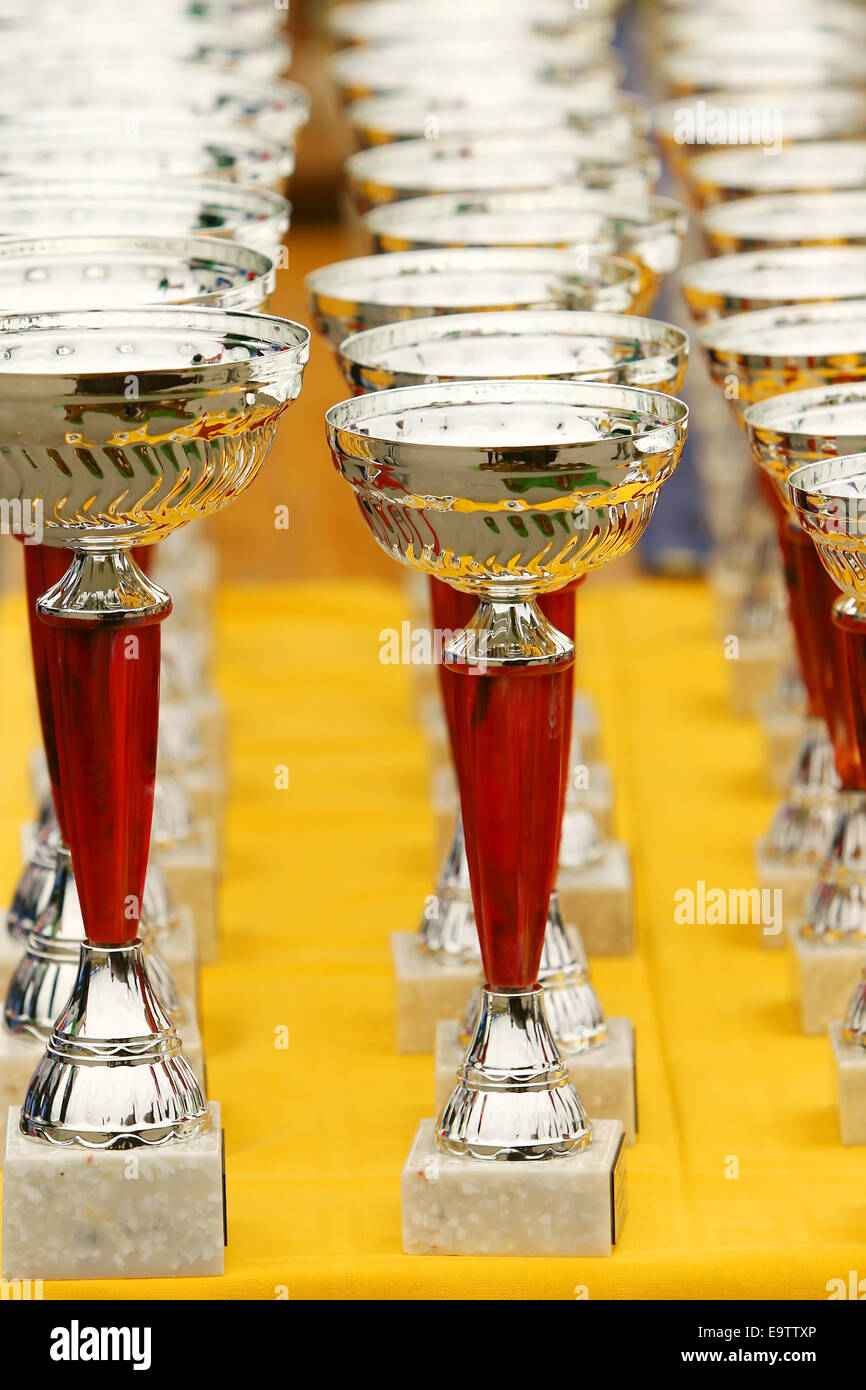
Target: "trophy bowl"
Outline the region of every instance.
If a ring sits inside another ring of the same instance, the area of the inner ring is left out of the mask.
[[[866,246],[798,246],[720,256],[691,264],[680,273],[680,282],[689,311],[698,324],[748,312],[788,304],[848,299],[866,296]]]
[[[143,969],[138,931],[150,835],[155,774],[159,679],[159,625],[170,609],[170,598],[138,567],[130,548],[159,540],[180,525],[224,508],[252,483],[270,447],[279,418],[299,392],[310,334],[299,325],[260,314],[183,306],[14,314],[0,320],[0,491],[11,503],[40,505],[47,544],[75,551],[68,572],[35,604],[55,643],[48,668],[56,717],[58,774],[85,935],[76,982],[34,1073],[21,1114],[22,1133],[57,1144],[104,1148],[162,1144],[200,1134],[210,1123],[200,1087],[184,1056],[179,1037]],[[137,660],[126,660],[123,643],[134,638]]]
[[[587,257],[565,249],[474,247],[470,248],[439,248],[369,256],[327,265],[306,276],[305,287],[314,325],[336,351],[347,336],[368,328],[412,318],[506,308],[596,308],[625,314],[633,308],[641,291],[641,275],[634,263],[614,256]]]
[[[674,398],[629,387],[551,382],[494,380],[446,383],[357,397],[328,411],[329,441],[335,465],[353,488],[363,516],[381,547],[401,562],[476,595],[522,598],[560,586],[631,549],[646,527],[662,485],[676,464],[685,436],[688,409]],[[521,408],[502,412],[504,402]]]
[[[701,327],[698,337],[706,357],[712,377],[722,387],[735,380],[737,394],[731,398],[739,414],[759,400],[807,387],[862,379],[866,374],[866,300],[851,299],[773,307],[710,322]]]
[[[825,43],[818,44],[814,35],[805,36],[786,49],[781,43],[786,29],[781,25],[771,31],[737,27],[734,50],[718,41],[710,51],[672,47],[660,65],[659,75],[664,87],[672,97],[687,97],[693,94],[735,89],[764,91],[768,105],[775,91],[815,87],[855,87],[860,84],[851,39],[838,35],[825,36]],[[744,46],[743,37],[763,38],[764,43]]]
[[[657,181],[660,170],[658,155],[648,143],[631,138],[616,144],[610,137],[563,129],[521,135],[481,136],[472,135],[403,141],[359,151],[345,161],[344,170],[355,205],[362,214],[379,205],[443,193],[543,189],[551,185],[575,183],[583,187],[626,193],[649,193]]]
[[[131,305],[183,303],[232,309],[257,309],[273,293],[276,277],[273,261],[264,252],[224,239],[188,236],[101,236],[0,238],[0,302],[5,316],[32,313],[37,300],[40,309],[50,303],[53,310],[116,308]]]
[[[378,0],[374,3],[343,3],[332,6],[327,12],[326,28],[340,46],[405,42],[407,31],[411,31],[413,41],[440,40],[444,32],[462,41],[471,38],[484,42],[493,31],[498,38],[520,38],[533,33],[548,38],[578,38],[590,47],[601,47],[613,40],[614,24],[610,16],[611,6],[601,5],[603,14],[590,16],[586,9],[564,5],[557,0],[534,0],[531,5],[522,0],[475,0],[470,8],[456,0],[439,0],[434,4],[412,3],[410,15],[402,0]]]
[[[219,181],[144,179],[3,179],[0,207],[0,237],[53,237],[128,234],[174,236],[197,234],[212,238],[230,238],[265,251],[275,259],[289,225],[291,207],[281,195],[258,185],[251,187]]]
[[[95,24],[122,21],[124,28],[133,32],[158,22],[186,25],[225,26],[228,22],[234,30],[241,29],[245,34],[260,31],[267,33],[283,26],[285,12],[279,7],[262,6],[259,0],[153,0],[145,12],[125,10],[121,15],[111,0],[77,0],[74,24],[84,23],[89,27]],[[4,24],[17,24],[25,27],[33,25],[33,7],[24,0],[3,0],[0,18]],[[70,11],[64,0],[39,0],[39,21],[58,28],[70,22]]]
[[[90,74],[96,83],[107,72],[122,72],[130,68],[130,48],[134,47],[136,59],[179,74],[182,81],[183,69],[204,67],[211,71],[269,81],[280,77],[291,66],[292,46],[284,34],[237,25],[171,21],[156,29],[150,26],[118,28],[114,11],[111,22],[84,19],[67,28],[53,28],[48,45],[42,19],[3,34],[3,58],[7,69],[16,73],[37,69],[48,60],[51,65],[75,74],[78,81]]]
[[[109,543],[119,548],[159,541],[183,524],[221,509],[252,481],[270,446],[278,417],[298,393],[310,335],[294,323],[255,314],[165,306],[138,310],[101,310],[9,316],[0,321],[0,494],[11,502],[38,501],[43,507],[46,543],[101,553]],[[224,428],[214,432],[215,418]]]
[[[358,392],[422,385],[431,382],[524,378],[585,378],[673,394],[681,384],[688,353],[688,336],[676,326],[650,319],[592,311],[522,310],[438,316],[379,326],[350,336],[339,347],[338,361],[348,386]]]
[[[662,148],[666,161],[687,184],[690,162],[695,155],[714,147],[740,145],[747,136],[748,141],[776,151],[784,144],[823,140],[833,141],[861,135],[866,131],[866,99],[860,91],[852,89],[814,87],[797,90],[784,89],[770,94],[761,89],[706,92],[661,103],[652,109],[652,131]]]
[[[538,246],[582,248],[588,254],[613,254],[633,260],[644,271],[644,288],[636,310],[646,313],[664,277],[678,265],[686,229],[685,209],[674,200],[655,196],[627,196],[582,189],[572,185],[540,190],[532,193],[504,192],[442,195],[375,207],[362,221],[377,253],[439,247],[499,246]]]
[[[544,615],[536,599],[632,548],[648,522],[661,486],[678,462],[687,429],[688,407],[671,397],[630,387],[549,380],[477,381],[428,384],[367,394],[335,405],[325,416],[334,466],[353,488],[366,523],[379,544],[396,559],[481,600],[475,614],[446,644],[444,655],[468,865],[485,978],[466,1058],[434,1129],[437,1146],[445,1153],[484,1161],[557,1159],[587,1146],[593,1134],[550,1029],[538,980],[564,805],[568,707],[574,646]]]
[[[700,219],[700,228],[711,254],[724,254],[797,245],[862,244],[866,239],[866,191],[854,189],[820,193],[760,195],[717,204],[705,209]]]
[[[90,178],[174,180],[179,178],[224,179],[242,183],[260,183],[279,191],[294,169],[294,147],[242,127],[209,125],[196,119],[185,124],[134,120],[132,133],[128,113],[107,124],[105,120],[71,120],[67,115],[59,129],[50,130],[11,121],[0,124],[0,177],[86,180]]]
[[[345,113],[361,149],[389,143],[427,138],[453,138],[457,136],[528,135],[562,128],[602,135],[616,142],[649,133],[649,110],[643,98],[588,80],[570,86],[540,83],[525,88],[516,102],[486,88],[424,99],[409,92],[364,98],[350,104]]]
[[[365,97],[402,92],[439,98],[479,87],[489,89],[491,72],[495,69],[497,85],[518,103],[525,87],[543,82],[568,86],[588,78],[615,88],[622,77],[622,65],[611,49],[583,45],[572,39],[545,39],[530,35],[492,40],[488,34],[482,44],[462,39],[357,46],[341,51],[330,60],[330,75],[344,104]]]
[[[102,74],[97,81],[55,66],[26,70],[17,81],[7,73],[0,98],[0,133],[7,121],[23,125],[61,129],[67,120],[109,123],[107,127],[118,126],[132,139],[139,121],[149,124],[156,120],[184,126],[193,121],[250,128],[274,140],[293,142],[309,117],[310,95],[301,85],[288,80],[256,82],[198,68],[170,69],[137,65],[132,73]]]
[[[689,165],[690,184],[698,203],[703,207],[720,202],[761,194],[802,193],[847,189],[864,189],[866,185],[866,140],[817,140],[786,146],[770,156],[761,148],[747,147],[722,149],[696,156]]]

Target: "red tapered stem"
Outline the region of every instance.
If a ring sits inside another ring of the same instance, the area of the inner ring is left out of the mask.
[[[536,983],[555,871],[564,800],[564,753],[571,713],[569,701],[573,662],[571,658],[556,667],[501,668],[475,675],[461,667],[446,667],[444,679],[452,683],[456,735],[454,748],[474,906],[486,981],[492,989],[527,989]]]
[[[834,607],[832,611],[832,625],[839,637],[839,683],[834,695],[834,722],[830,725],[833,734],[837,770],[845,790],[866,791],[866,677],[866,627],[863,622],[838,613]]]
[[[37,617],[36,600],[60,580],[69,566],[69,551],[56,547],[24,544],[23,548],[28,622],[38,710],[55,811],[62,840],[67,843],[67,826],[59,769],[55,715],[54,673],[57,660],[55,633]]]
[[[117,621],[98,625],[55,615],[40,619],[54,631],[59,674],[56,722],[59,769],[66,813],[68,839],[88,942],[101,945],[128,943],[137,936],[150,840],[157,747],[160,652],[160,619],[120,616]]]

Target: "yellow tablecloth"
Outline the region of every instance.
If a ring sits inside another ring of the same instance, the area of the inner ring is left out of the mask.
[[[730,716],[723,645],[715,636],[711,597],[699,583],[644,581],[582,591],[580,682],[596,696],[616,783],[619,831],[634,851],[640,942],[635,958],[595,962],[594,977],[608,1013],[631,1015],[637,1032],[640,1136],[629,1156],[629,1212],[621,1245],[609,1261],[410,1258],[401,1253],[399,1176],[417,1121],[432,1110],[432,1059],[395,1055],[388,932],[413,927],[432,875],[425,742],[414,716],[409,669],[379,663],[379,633],[407,616],[401,591],[374,585],[300,585],[226,590],[218,603],[217,677],[230,709],[232,798],[227,823],[222,961],[202,973],[203,1025],[211,1094],[221,1101],[226,1132],[229,1241],[225,1279],[45,1285],[46,1298],[571,1298],[584,1285],[590,1298],[825,1298],[827,1281],[866,1267],[866,1153],[839,1144],[829,1044],[799,1034],[790,953],[762,950],[754,927],[675,926],[674,895],[681,888],[754,886],[752,840],[766,825],[772,804],[763,787],[763,746],[757,725]],[[1,768],[0,885],[6,893],[17,872],[17,822],[31,809],[23,764],[33,722],[20,606],[10,599],[0,606]],[[281,1028],[289,1029],[289,1049],[274,1046]],[[288,768],[288,789],[276,788],[280,767]]]

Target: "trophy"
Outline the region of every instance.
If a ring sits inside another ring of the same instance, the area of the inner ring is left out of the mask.
[[[613,254],[633,260],[644,274],[644,287],[635,310],[647,313],[664,279],[678,264],[687,221],[681,204],[671,199],[653,196],[631,197],[579,188],[573,185],[531,192],[468,193],[432,196],[376,207],[362,219],[375,251],[386,252],[438,247],[505,246],[570,247],[585,254]]]
[[[471,135],[402,141],[358,151],[345,161],[344,169],[353,202],[361,214],[381,204],[444,193],[544,189],[552,185],[574,183],[586,188],[641,195],[650,192],[659,177],[659,159],[652,146],[631,136],[617,143],[608,135],[563,129],[522,134],[481,136]]]
[[[866,302],[855,300],[829,301],[758,310],[705,324],[699,335],[714,380],[721,386],[736,381],[738,412],[759,401],[812,385],[851,381],[863,378],[866,347]],[[811,554],[787,522],[778,500],[774,504],[788,569],[789,593],[794,593],[793,616],[802,668],[808,686],[812,716],[807,728],[807,742],[792,786],[772,828],[769,844],[759,846],[759,862],[764,880],[782,892],[788,922],[802,916],[820,864],[834,833],[837,782],[832,746],[827,736],[828,712],[809,650],[811,630],[806,610],[822,580],[810,566]],[[826,294],[844,293],[849,277],[845,267],[856,248],[839,248],[843,272],[837,276],[825,268]],[[797,273],[791,279],[792,293],[796,293]]]
[[[330,61],[330,75],[344,104],[365,97],[401,92],[424,98],[427,94],[436,99],[466,92],[474,87],[490,87],[490,72],[495,68],[497,85],[518,104],[526,88],[542,82],[570,87],[587,79],[612,89],[618,85],[622,72],[620,61],[604,43],[587,44],[575,39],[543,38],[532,35],[494,37],[488,34],[482,42],[458,37],[425,41],[357,46],[338,52]]]
[[[138,565],[131,547],[158,542],[179,526],[219,511],[251,483],[268,453],[280,416],[299,392],[310,334],[297,324],[253,313],[161,306],[8,316],[0,329],[0,493],[10,499],[38,499],[43,507],[47,544],[72,552],[69,570],[37,602],[38,617],[54,635],[50,667],[63,812],[84,924],[78,974],[18,1111],[10,1110],[4,1170],[3,1265],[5,1277],[214,1273],[222,1270],[222,1199],[218,1112],[205,1101],[174,1026],[157,999],[142,963],[138,933],[152,813],[158,712],[160,626],[171,600]],[[138,1148],[141,1180],[132,1192],[124,1174],[124,1149]]]
[[[722,254],[763,249],[776,249],[790,245],[857,244],[866,240],[866,191],[857,189],[820,193],[761,195],[715,204],[705,209],[700,220],[701,231],[711,253]]]
[[[537,982],[564,802],[567,708],[574,644],[541,613],[537,595],[562,588],[574,578],[630,549],[647,525],[661,486],[677,462],[686,434],[687,408],[671,397],[627,387],[562,381],[490,381],[444,383],[373,393],[335,405],[326,416],[332,460],[355,492],[363,516],[379,545],[396,559],[472,595],[479,606],[466,626],[445,647],[443,680],[449,680],[466,848],[485,978],[475,1030],[455,1086],[436,1123],[422,1122],[403,1173],[404,1248],[409,1252],[607,1254],[616,1235],[623,1203],[617,1170],[624,1136],[619,1121],[589,1123],[546,1022],[543,992]]]
[[[856,839],[865,823],[866,805],[856,723],[857,689],[852,690],[853,655],[858,649],[857,629],[846,626],[845,609],[851,584],[841,582],[835,568],[819,567],[825,552],[812,544],[812,534],[794,505],[788,481],[792,473],[827,457],[859,452],[866,442],[866,386],[853,381],[854,372],[844,374],[839,383],[759,401],[745,413],[753,452],[783,498],[803,577],[803,625],[813,673],[832,743],[838,789],[832,799],[833,818],[825,858],[817,871],[802,916],[791,932],[801,984],[801,1015],[805,1032],[824,1032],[828,1024],[844,1016],[848,999],[866,961],[866,885]]]
[[[516,306],[553,309],[560,307],[631,310],[641,289],[640,271],[633,263],[610,258],[576,258],[566,250],[494,247],[409,252],[363,258],[322,267],[307,277],[306,288],[313,322],[335,348],[356,328],[438,314],[469,313],[481,306],[499,312]],[[459,815],[454,833],[455,801],[450,763],[434,786],[434,801],[441,810],[444,863],[431,909],[425,912],[419,931],[393,933],[391,941],[397,980],[397,1044],[399,1052],[432,1051],[438,1020],[460,1016],[477,976],[479,957]],[[563,836],[571,881],[564,886],[572,916],[592,898],[597,917],[631,916],[630,873],[626,856],[624,893],[615,871],[620,862],[619,846],[601,845],[586,794],[570,789]],[[588,1041],[603,1038],[601,1013],[596,1001],[588,1008],[580,1000],[590,998],[584,986],[583,947],[562,924],[557,899],[553,900],[543,973],[560,1000],[559,1036],[568,1037],[577,1068]],[[432,578],[429,582],[433,624],[438,632],[454,629],[472,614],[454,611],[469,600]],[[565,605],[558,626],[574,625],[572,590],[544,601]],[[574,730],[574,763],[587,756],[584,730]],[[626,351],[634,357],[641,354],[634,342],[639,326],[632,331]],[[633,1085],[627,1084],[628,1104],[633,1113]],[[450,747],[445,720],[441,740]],[[613,881],[604,895],[598,886]],[[612,1026],[623,1033],[620,1019]],[[438,735],[438,717],[431,730]]]
[[[786,793],[793,777],[793,790],[758,851],[763,877],[772,882],[775,869],[788,869],[788,902],[811,887],[809,864],[815,865],[823,855],[827,831],[826,798],[835,785],[832,755],[820,716],[803,726],[810,709],[803,683],[803,655],[796,596],[801,587],[792,572],[793,558],[787,543],[788,527],[771,488],[764,498],[759,519],[749,515],[755,547],[753,572],[744,579],[739,605],[725,621],[724,634],[738,633],[740,644],[737,662],[730,663],[740,679],[735,694],[753,685],[751,705],[759,707],[770,744],[773,779]],[[862,248],[818,247],[810,246],[741,253],[698,262],[682,272],[681,283],[692,318],[699,323],[773,305],[851,297],[866,293],[866,257]],[[707,460],[705,470],[721,492],[726,484],[741,513],[745,486],[727,450]],[[778,633],[784,622],[779,610],[784,576],[777,576],[776,556],[780,553],[787,576],[787,600],[796,655],[775,675],[778,665]],[[770,522],[767,502],[776,519]]]
[[[813,460],[788,472],[789,494],[800,524],[816,546],[836,597],[831,609],[834,638],[828,644],[844,682],[844,699],[840,699],[840,772],[845,790],[847,827],[838,826],[840,834],[862,831],[866,809],[866,666],[864,643],[864,593],[862,556],[866,543],[864,503],[866,496],[866,453],[817,458],[819,448],[841,445],[858,436],[861,450],[866,437],[866,392],[861,388],[797,393],[802,404],[805,429],[813,418],[822,430],[814,441],[801,432],[797,421],[790,437],[793,447],[812,454]],[[841,1024],[838,1013],[831,1015],[829,1029],[838,1077],[841,1129],[843,1144],[866,1143],[866,945],[862,870],[859,882],[837,884],[837,907],[842,906],[840,894],[846,893],[850,914],[839,913],[831,925],[831,934],[858,943],[861,969]],[[772,449],[774,459],[782,459],[780,477],[789,463],[787,431],[774,449],[765,425],[756,420],[754,437],[763,457]]]
[[[284,196],[260,186],[248,186],[219,181],[101,179],[95,177],[83,179],[4,179],[0,221],[0,237],[61,237],[69,235],[139,234],[171,237],[196,234],[213,238],[228,237],[268,253],[274,261],[289,225],[290,208]]]
[[[500,311],[404,321],[371,329],[345,339],[337,356],[348,386],[359,393],[442,381],[524,377],[600,381],[674,393],[681,385],[687,358],[687,337],[679,328],[650,320],[596,312]],[[635,1130],[633,1039],[628,1019],[606,1019],[589,981],[582,944],[564,929],[557,893],[552,894],[539,975],[546,992],[548,1022],[576,1083],[594,1113],[622,1119],[630,1140]],[[391,938],[399,978],[411,970],[411,1003],[416,1029],[421,1005],[420,978],[432,957],[434,975],[461,966],[478,968],[480,962],[462,820],[458,812],[456,828],[433,894],[436,912],[425,911],[415,939]],[[602,857],[602,838],[589,807],[571,793],[584,757],[580,747],[566,752],[566,790],[557,863],[569,905],[574,903],[567,872],[597,865]],[[474,997],[459,1035],[456,1022],[440,1020],[437,1030],[437,1090],[450,1091],[461,1043],[469,1043],[478,999]],[[430,590],[436,630],[446,634],[463,628],[472,618],[471,596],[462,596],[434,580]],[[544,613],[574,643],[575,619],[571,585],[538,599]],[[449,679],[439,667],[454,766],[458,765]],[[616,1088],[611,1059],[613,1051],[622,1051],[628,1059]],[[573,727],[570,707],[566,725]]]
[[[37,618],[37,599],[64,576],[69,563],[63,548],[27,542],[23,546],[31,647],[41,728],[51,792],[6,921],[19,957],[9,972],[0,1049],[3,1054],[3,1085],[8,1101],[20,1097],[35,1063],[34,1047],[43,1048],[77,978],[84,928],[72,861],[59,764],[57,718],[50,675],[55,643],[54,632]],[[175,238],[104,236],[0,241],[0,301],[8,315],[40,314],[48,304],[59,312],[83,303],[106,310],[129,304],[184,303],[233,310],[258,310],[273,290],[275,275],[271,259],[261,252],[228,241],[193,237]],[[175,1020],[185,1016],[188,1052],[199,1075],[203,1068],[193,1010],[184,1007],[169,970],[156,945],[173,917],[161,868],[152,863],[143,897],[140,932],[146,965],[162,1005]],[[163,786],[162,805],[172,807],[179,792]]]
[[[617,143],[635,135],[647,135],[649,126],[648,109],[642,98],[589,80],[571,86],[539,83],[523,91],[517,103],[486,87],[438,98],[417,96],[410,92],[361,99],[350,104],[345,113],[359,147],[368,148],[393,142],[431,137],[433,131],[436,139],[469,135],[528,134],[563,128],[606,136]]]

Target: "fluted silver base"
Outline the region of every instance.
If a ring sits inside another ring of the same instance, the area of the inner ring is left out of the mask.
[[[435,1135],[438,1148],[453,1155],[488,1161],[546,1160],[573,1153],[589,1144],[593,1132],[546,1022],[543,990],[538,986],[528,991],[496,992],[483,988],[476,1027],[465,1058],[458,1071],[456,1085],[437,1122]]]
[[[558,896],[555,892],[551,897],[538,981],[544,992],[544,1007],[548,1026],[561,1053],[566,1054],[580,1053],[603,1044],[607,1038],[607,1029],[603,1008],[590,979],[588,967],[575,954],[561,918]],[[480,984],[472,993],[460,1031],[460,1039],[464,1046],[468,1044],[475,1030],[480,1009],[482,988]]]
[[[835,941],[847,943],[866,940],[866,793],[847,791],[837,795],[837,813],[829,853],[820,869],[818,880],[808,899],[801,935],[807,939],[819,939],[829,944]]]
[[[56,847],[54,875],[46,906],[36,924],[24,937],[24,952],[13,974],[7,992],[3,1018],[7,1031],[34,1037],[44,1044],[48,1041],[56,1019],[69,998],[78,977],[81,947],[86,937],[69,849],[60,842]],[[157,949],[158,934],[150,924],[143,921],[140,928],[143,958],[153,988],[165,1011],[175,1023],[181,1018],[183,1009],[179,994],[169,968]],[[155,895],[145,890],[144,901],[150,901],[164,920],[168,901],[162,890],[162,880],[154,875],[153,882],[158,890]]]
[[[142,962],[140,941],[121,946],[81,946],[79,969],[72,994],[55,1025],[44,1054],[31,1078],[21,1115],[22,1133],[56,1144],[108,1149],[158,1145],[203,1133],[211,1122],[199,1084],[183,1052],[181,1041],[155,995]]]
[[[9,934],[23,941],[48,906],[55,878],[57,850],[61,843],[60,832],[50,798],[43,807],[28,862],[25,866],[17,883],[6,919]]]
[[[786,864],[820,863],[829,851],[834,831],[838,809],[839,779],[836,771],[834,751],[824,720],[811,717],[807,722],[803,741],[798,753],[794,776],[783,803],[778,807],[765,843],[765,853]]]
[[[856,987],[849,1005],[842,1029],[842,1038],[844,1042],[855,1044],[866,1049],[866,970],[862,976]]]

